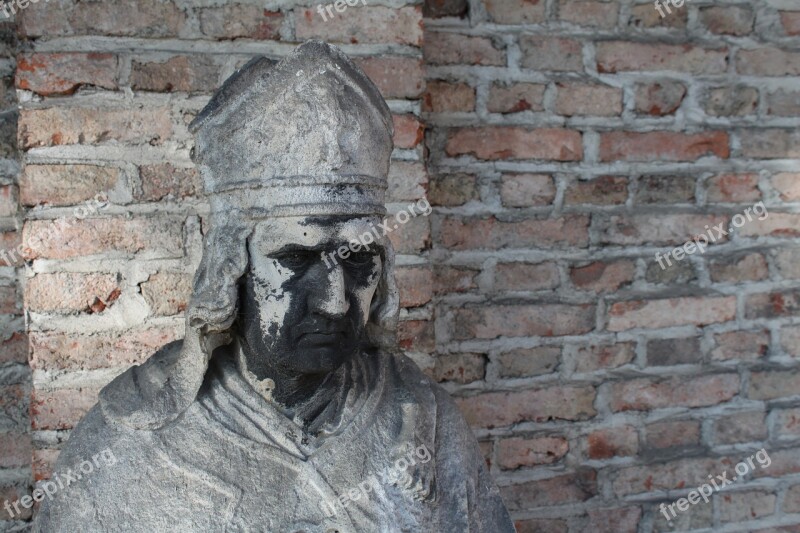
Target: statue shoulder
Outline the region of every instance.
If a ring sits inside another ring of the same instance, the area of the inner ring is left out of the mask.
[[[99,406],[108,422],[123,424],[134,429],[156,429],[168,423],[168,414],[173,411],[168,384],[179,360],[183,346],[183,340],[177,340],[163,346],[141,365],[135,365],[118,376],[100,391],[99,398]]]

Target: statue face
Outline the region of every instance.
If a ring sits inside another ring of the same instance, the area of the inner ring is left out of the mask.
[[[372,300],[380,280],[382,268],[381,246],[372,244],[353,253],[337,255],[336,251],[352,242],[360,242],[359,237],[367,233],[379,218],[321,217],[284,217],[258,222],[248,244],[250,267],[240,291],[239,330],[250,349],[246,351],[247,370],[260,379],[274,377],[275,373],[288,375],[328,373],[336,369],[357,351],[364,336]]]

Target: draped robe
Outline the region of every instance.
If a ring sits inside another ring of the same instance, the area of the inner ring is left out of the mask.
[[[338,393],[338,405],[315,434],[309,434],[277,406],[262,396],[241,376],[228,347],[216,351],[195,402],[174,421],[155,430],[134,429],[114,419],[114,403],[136,393],[138,375],[130,369],[104,389],[100,401],[76,427],[58,459],[55,472],[76,466],[109,448],[117,460],[114,465],[103,465],[43,501],[33,529],[40,532],[234,532],[327,533],[424,531],[510,533],[515,530],[489,474],[474,437],[448,394],[426,376],[405,356],[376,351],[362,353],[346,364]],[[153,358],[168,359],[180,351],[180,340],[161,349]],[[387,471],[412,463],[401,476],[386,476]],[[427,462],[412,450],[430,451]]]

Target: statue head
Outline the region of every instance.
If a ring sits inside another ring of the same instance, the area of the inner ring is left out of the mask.
[[[379,236],[368,246],[352,246],[385,215],[384,198],[392,144],[392,116],[375,86],[348,58],[332,46],[311,40],[278,64],[261,57],[250,62],[228,80],[190,126],[197,140],[193,155],[211,202],[211,229],[206,239],[188,316],[191,326],[207,334],[230,333],[245,346],[247,370],[262,380],[271,366],[295,373],[325,373],[333,371],[365,343],[389,348],[398,313],[398,299],[393,277],[393,251],[389,240]]]

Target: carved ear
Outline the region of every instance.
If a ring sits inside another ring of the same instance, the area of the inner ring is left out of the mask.
[[[187,313],[188,325],[198,329],[205,333],[224,332],[230,328],[236,316],[238,303],[238,281],[247,271],[249,260],[247,249],[247,239],[253,229],[249,226],[228,224],[213,228],[204,241],[203,257],[195,275],[192,298]]]
[[[382,347],[390,349],[396,349],[395,336],[399,313],[399,291],[394,277],[395,263],[395,253],[391,242],[387,239],[382,244],[384,248],[383,261],[383,267],[380,281],[371,305],[370,318],[368,325],[368,332],[372,340]]]

